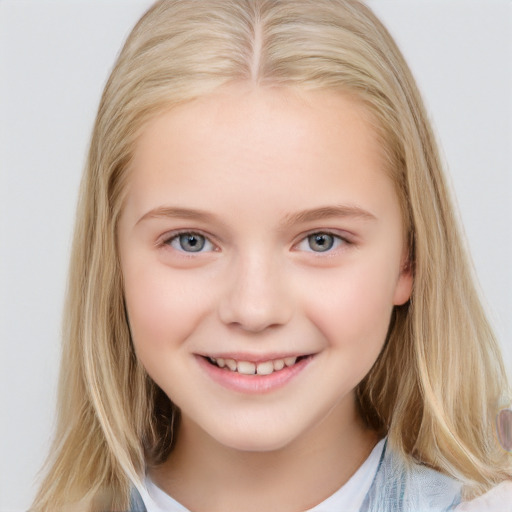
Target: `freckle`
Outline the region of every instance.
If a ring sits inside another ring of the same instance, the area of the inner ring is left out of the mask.
[[[503,448],[507,451],[512,452],[512,409],[504,409],[498,414],[497,421],[497,426],[498,436],[501,444]]]

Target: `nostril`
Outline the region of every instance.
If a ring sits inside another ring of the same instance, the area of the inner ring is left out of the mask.
[[[271,323],[263,321],[261,322],[256,322],[247,321],[243,322],[232,322],[231,325],[234,329],[238,329],[245,332],[257,334],[266,331],[270,330],[274,330],[281,327],[282,323]]]

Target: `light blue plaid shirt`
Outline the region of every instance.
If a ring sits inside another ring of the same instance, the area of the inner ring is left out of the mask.
[[[450,512],[461,502],[461,483],[426,466],[416,463],[409,464],[391,450],[386,440],[375,477],[362,505],[358,512]],[[147,512],[142,499],[137,491],[133,489],[131,497],[131,504],[128,512]]]

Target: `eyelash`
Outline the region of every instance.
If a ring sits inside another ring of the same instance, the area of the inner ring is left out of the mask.
[[[216,245],[211,241],[209,236],[199,231],[185,230],[182,231],[174,232],[162,240],[162,245],[170,247],[179,252],[183,253],[187,255],[191,255],[206,252],[211,252],[216,250]],[[195,251],[187,251],[182,248],[177,247],[173,246],[173,242],[177,241],[176,242],[181,245],[180,241],[180,237],[186,235],[190,238],[195,237],[200,237],[204,240],[204,244],[199,250]],[[212,247],[207,251],[202,251],[203,247],[208,244]]]
[[[316,251],[312,249],[310,245],[308,248],[302,248],[301,250],[319,255],[324,254],[330,254],[335,250],[340,248],[340,246],[348,245],[352,245],[351,241],[337,233],[327,230],[321,230],[317,231],[310,232],[303,236],[300,240],[294,247],[298,247],[303,244],[310,244],[312,238],[315,237],[318,239],[321,237],[332,237],[333,241],[333,245],[332,245],[325,250]]]
[[[188,255],[199,254],[205,252],[213,252],[218,250],[217,246],[211,241],[209,236],[199,231],[184,230],[182,231],[174,232],[161,241],[161,245],[170,247],[179,252]],[[353,242],[347,238],[329,230],[320,230],[310,232],[304,235],[298,242],[294,244],[294,248],[307,252],[319,255],[324,254],[329,254],[344,245],[353,245]],[[190,238],[195,237],[200,237],[204,240],[204,244],[196,251],[186,251],[183,247],[179,237],[186,235]],[[312,237],[317,237],[317,242],[320,242],[320,237],[332,237],[332,245],[326,249],[316,251],[311,248]],[[308,247],[299,248],[303,244],[308,244]],[[206,244],[210,247],[205,251],[203,249]],[[172,244],[176,242],[181,247],[177,247]]]

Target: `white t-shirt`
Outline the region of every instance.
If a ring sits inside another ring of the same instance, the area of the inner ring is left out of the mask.
[[[342,510],[346,512],[358,512],[369,489],[377,471],[385,440],[383,438],[374,448],[369,456],[349,480],[338,490],[332,495],[321,503],[310,509],[304,512],[338,512]],[[143,500],[148,512],[191,512],[154,484],[149,477],[146,477],[145,484],[147,494],[143,495]]]

